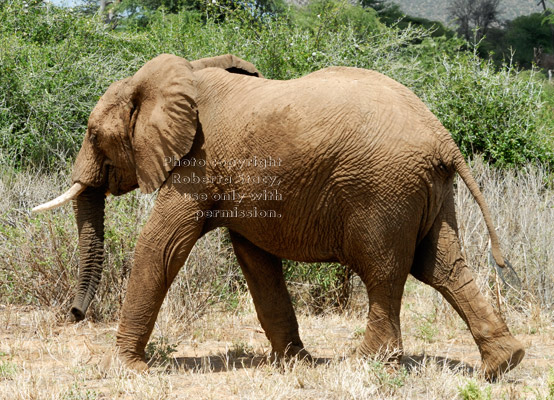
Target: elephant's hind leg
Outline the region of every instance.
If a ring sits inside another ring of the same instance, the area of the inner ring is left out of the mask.
[[[271,360],[293,357],[301,359],[311,359],[309,353],[305,350],[299,335],[297,321],[289,294],[284,280],[281,259],[266,252],[253,244],[241,235],[231,231],[230,234],[234,250],[246,280],[253,299],[258,318],[272,346]]]
[[[418,247],[414,264],[411,272],[416,278],[438,290],[454,308],[467,324],[475,341],[479,348],[483,363],[483,369],[487,379],[492,379],[516,366],[521,360],[525,353],[522,344],[511,335],[505,323],[480,292],[469,269],[462,256],[457,235],[457,228],[454,210],[453,200],[449,199],[442,209],[431,230]]]
[[[368,320],[363,340],[357,351],[360,356],[375,356],[384,357],[386,361],[398,362],[403,354],[403,347],[401,335],[400,316],[401,301],[405,284],[411,265],[414,250],[409,250],[409,243],[415,243],[415,239],[402,232],[398,232],[397,242],[402,245],[387,245],[388,241],[383,241],[381,246],[366,246],[367,242],[373,244],[378,242],[370,236],[351,242],[359,244],[357,250],[353,252],[352,261],[348,263],[356,273],[360,276],[366,287],[368,296],[369,306]]]
[[[140,235],[135,252],[135,261],[130,275],[127,292],[121,312],[121,318],[117,334],[117,344],[122,361],[129,367],[136,370],[143,370],[147,368],[145,361],[145,348],[154,326],[159,311],[168,289],[180,269],[184,264],[191,250],[201,233],[202,221],[195,220],[193,212],[186,211],[184,207],[180,209],[172,209],[172,216],[166,216],[162,211],[158,211],[158,202]]]
[[[403,353],[403,346],[401,336],[400,317],[400,311],[401,301],[405,279],[400,278],[387,281],[376,282],[372,281],[366,282],[369,304],[369,309],[368,320],[363,340],[357,351],[360,356],[376,356],[385,357],[385,361],[398,361],[401,357]]]

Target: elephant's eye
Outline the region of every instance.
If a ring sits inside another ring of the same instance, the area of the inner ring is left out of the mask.
[[[98,146],[98,142],[97,135],[95,134],[90,134],[89,136],[89,140],[93,146],[97,147]]]

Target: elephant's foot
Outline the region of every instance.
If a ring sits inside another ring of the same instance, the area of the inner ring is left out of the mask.
[[[399,315],[402,296],[406,276],[389,281],[385,280],[377,283],[369,281],[366,277],[364,281],[368,289],[369,308],[368,321],[365,330],[363,340],[357,350],[357,356],[361,358],[366,358],[378,360],[387,364],[399,362],[403,354],[403,347],[401,335],[400,319]],[[391,255],[392,260],[397,256]]]
[[[388,324],[383,323],[378,329],[375,324],[368,324],[365,332],[364,339],[356,351],[356,357],[363,358],[370,358],[382,361],[386,363],[398,363],[403,355],[403,346],[399,328],[392,324]]]
[[[284,351],[280,351],[272,350],[269,360],[271,364],[276,364],[285,363],[291,361],[301,361],[311,363],[313,362],[313,359],[309,352],[301,345],[297,345],[289,344]]]
[[[392,365],[399,364],[401,359],[403,355],[403,351],[402,344],[396,340],[392,340],[386,345],[368,345],[365,340],[356,350],[354,356],[357,358],[362,358],[369,359],[373,358],[384,362]]]
[[[145,361],[137,359],[133,359],[135,360],[123,360],[125,366],[130,369],[136,372],[143,372],[148,370],[149,369],[148,365]]]
[[[136,372],[141,373],[147,371],[149,367],[143,359],[139,358],[134,358],[125,356],[120,352],[114,350],[107,353],[105,355],[102,359],[99,365],[100,370],[107,374],[112,369],[118,370],[123,367]]]
[[[481,348],[482,362],[482,369],[487,380],[495,380],[498,376],[507,372],[518,365],[524,357],[525,353],[523,346],[519,341],[509,334],[489,344],[483,345]]]
[[[132,370],[136,372],[143,372],[149,369],[144,357],[134,353],[128,353],[120,350],[118,354],[119,359],[121,360],[125,367]]]

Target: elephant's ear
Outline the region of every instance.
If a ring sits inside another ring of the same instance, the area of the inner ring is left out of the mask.
[[[174,160],[179,160],[189,152],[192,146],[197,128],[196,89],[194,77],[190,63],[184,59],[170,54],[163,54],[148,62],[133,76],[131,84],[132,92],[131,128],[129,132],[133,150],[138,184],[142,192],[149,193],[160,187],[167,178],[174,165]]]
[[[190,62],[194,70],[200,70],[205,68],[214,67],[224,69],[232,73],[254,76],[263,78],[263,76],[252,63],[241,59],[231,54],[228,54],[219,56],[204,58]]]

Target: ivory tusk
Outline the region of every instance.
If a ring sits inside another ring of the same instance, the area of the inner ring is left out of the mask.
[[[75,198],[82,192],[86,189],[86,185],[78,182],[72,186],[69,190],[58,197],[48,202],[35,207],[32,210],[32,212],[40,212],[48,210],[59,207],[69,201]]]

